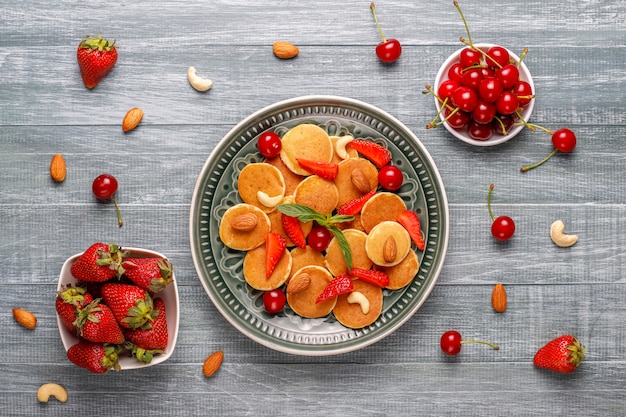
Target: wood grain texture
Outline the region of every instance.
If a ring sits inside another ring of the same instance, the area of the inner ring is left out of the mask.
[[[558,1],[481,0],[461,2],[475,42],[499,43],[519,54],[525,46],[537,93],[533,122],[551,129],[568,126],[577,132],[578,146],[573,154],[560,154],[538,169],[522,174],[518,168],[543,158],[552,148],[549,134],[526,131],[508,143],[492,148],[472,147],[453,138],[443,129],[425,129],[434,114],[433,97],[422,94],[447,56],[462,46],[458,40],[466,32],[452,1],[418,2],[395,0],[375,2],[385,36],[400,39],[404,53],[395,65],[380,65],[373,51],[380,39],[366,1],[289,2],[278,0],[108,2],[105,13],[93,13],[101,1],[0,1],[0,327],[6,331],[0,346],[0,416],[136,415],[154,409],[156,415],[180,416],[199,415],[268,416],[285,411],[293,415],[334,416],[548,415],[625,416],[626,270],[626,111],[626,3],[608,0]],[[404,326],[380,342],[356,352],[326,357],[302,357],[276,352],[253,342],[230,325],[211,303],[196,274],[189,245],[189,209],[195,182],[210,151],[239,121],[263,107],[288,98],[313,94],[331,94],[363,100],[395,116],[420,138],[435,162],[445,185],[450,209],[450,244],[440,279],[425,304]],[[145,247],[166,254],[175,265],[183,316],[176,350],[166,363],[141,371],[91,375],[68,362],[59,338],[53,302],[57,279],[64,260],[96,241],[113,241],[126,246]],[[116,68],[91,92],[83,86],[75,59],[76,46],[84,35],[100,33],[117,41],[120,57]],[[561,333],[575,333],[588,348],[587,359],[573,375],[559,375],[533,368],[532,357],[540,346]],[[113,206],[93,199],[90,182],[101,172],[112,172],[121,182],[117,197],[126,224],[118,229]],[[496,184],[492,200],[494,213],[512,216],[518,225],[515,238],[503,245],[490,238],[486,200],[489,183]],[[454,327],[466,337],[499,343],[501,350],[467,344],[457,358],[444,357],[438,346],[441,333]],[[562,250],[549,241],[549,225],[559,218],[581,239],[575,246]],[[46,381],[64,384],[70,395],[67,403],[38,404],[35,390]],[[276,59],[270,50],[275,40],[287,40],[300,47],[300,56],[287,62]],[[208,93],[198,93],[187,83],[186,68],[193,65],[215,85]],[[506,313],[496,314],[489,304],[494,283],[503,282],[510,298]],[[205,378],[200,369],[205,358],[218,348],[225,352],[224,363],[214,378]],[[68,165],[67,179],[58,185],[49,178],[49,159],[62,152]],[[27,308],[39,317],[38,327],[30,332],[13,322],[12,307]],[[125,135],[120,128],[123,115],[134,106],[146,111],[141,126]]]

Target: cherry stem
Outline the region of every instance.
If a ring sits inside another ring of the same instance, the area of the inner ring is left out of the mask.
[[[387,42],[387,40],[384,35],[378,20],[375,8],[374,2],[371,2],[370,7],[371,11],[372,11],[375,22],[378,30],[382,39],[383,43]]]
[[[529,48],[525,47],[520,56],[520,58],[517,64],[518,70],[521,66],[521,64],[523,60],[527,54],[528,53],[528,49]]]
[[[494,220],[495,222],[495,217],[493,214],[491,207],[491,196],[494,188],[494,184],[490,184],[490,186],[487,198],[487,206],[489,214],[493,222]]]
[[[473,43],[471,37],[470,31],[466,20],[458,2],[458,1],[455,0],[454,3],[455,8],[456,8],[460,15],[464,24],[469,41],[470,46],[473,46]]]
[[[123,227],[123,223],[120,210],[113,195],[110,198],[113,203],[115,207],[118,220],[118,223],[119,227]]]
[[[541,165],[547,161],[559,151],[555,148],[549,155],[542,160],[532,165],[523,166],[520,170],[521,172],[525,172]]]
[[[487,345],[494,349],[495,350],[499,350],[500,347],[497,345],[487,342],[479,340],[464,340],[460,342],[462,344],[475,343]]]

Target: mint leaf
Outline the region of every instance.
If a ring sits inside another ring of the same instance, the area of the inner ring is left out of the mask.
[[[334,235],[338,243],[347,265],[348,270],[352,270],[352,259],[351,252],[348,241],[345,236],[339,228],[333,225],[326,225],[325,227]]]
[[[315,221],[324,227],[326,224],[326,217],[313,209],[309,207],[303,205],[295,204],[282,204],[284,205],[279,205],[277,209],[282,213],[292,217],[298,218],[301,222]]]

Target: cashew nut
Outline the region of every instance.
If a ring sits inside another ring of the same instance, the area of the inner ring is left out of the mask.
[[[50,395],[54,397],[59,401],[63,403],[67,401],[68,397],[67,392],[64,387],[58,384],[51,383],[47,383],[40,386],[38,390],[37,395],[38,401],[43,402],[48,402]]]
[[[284,193],[271,197],[266,193],[262,191],[257,191],[257,197],[258,201],[266,207],[271,208],[276,207],[282,201],[284,197]]]
[[[347,152],[346,147],[347,144],[354,140],[353,136],[349,135],[344,135],[338,139],[335,145],[335,151],[338,156],[342,159],[348,159],[349,155]]]
[[[350,293],[350,294],[347,298],[348,303],[352,304],[357,303],[360,305],[362,313],[365,314],[363,315],[368,314],[370,307],[370,303],[366,296],[358,291],[354,291]]]
[[[550,229],[550,236],[553,241],[557,246],[562,247],[569,247],[575,244],[578,239],[578,235],[568,234],[564,234],[564,230],[565,226],[561,220],[556,220],[558,221],[553,222]]]
[[[198,91],[206,91],[211,88],[213,84],[212,80],[204,78],[199,77],[196,73],[195,67],[190,66],[187,71],[188,80],[192,87]]]

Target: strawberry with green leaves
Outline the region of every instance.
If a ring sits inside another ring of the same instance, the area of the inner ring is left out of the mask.
[[[153,321],[151,329],[137,329],[133,330],[129,329],[124,329],[124,335],[128,343],[126,346],[131,350],[131,354],[141,362],[150,363],[155,354],[164,352],[168,343],[168,331],[165,304],[162,298],[156,298],[154,301],[154,309],[159,313]]]
[[[101,299],[95,299],[79,311],[76,319],[74,325],[77,329],[80,336],[89,341],[99,343],[122,344],[125,340],[121,329],[114,315],[107,305],[101,303]]]
[[[284,254],[287,244],[286,239],[282,235],[272,232],[268,232],[265,237],[266,249],[266,277],[270,277],[274,270],[276,266]]]
[[[77,51],[77,59],[81,75],[85,86],[90,89],[94,88],[115,66],[118,56],[115,41],[111,42],[100,35],[96,37],[88,36],[80,42]]]
[[[99,242],[91,245],[84,253],[80,255],[72,265],[70,270],[72,274],[77,280],[85,282],[104,282],[109,280],[114,277],[119,277],[124,273],[124,269],[122,265],[124,258],[129,254],[113,243],[109,244]]]
[[[316,175],[324,179],[329,180],[334,180],[338,173],[338,164],[334,163],[317,161],[299,158],[296,159],[300,167],[312,174]]]
[[[101,292],[104,303],[110,308],[118,323],[123,328],[128,328],[133,329],[142,328],[146,329],[151,327],[153,321],[157,314],[153,307],[153,300],[147,291],[135,285],[119,283],[107,283],[102,286]]]
[[[82,339],[67,350],[67,358],[73,363],[93,373],[100,374],[105,373],[111,369],[118,371],[120,370],[119,359],[119,354],[122,350],[121,346],[99,343],[95,343]]]
[[[390,151],[385,148],[381,145],[377,143],[359,139],[356,139],[349,142],[348,146],[356,150],[360,154],[375,164],[379,169],[388,164],[392,158]]]
[[[126,258],[123,263],[125,271],[125,276],[138,286],[153,293],[158,293],[167,287],[173,280],[173,268],[171,263],[167,258],[155,257],[150,258]]]
[[[586,348],[572,335],[565,334],[553,339],[537,351],[534,357],[533,362],[535,366],[561,373],[570,373],[575,371],[579,365],[584,359],[586,352]]]
[[[414,243],[416,244],[417,249],[423,251],[425,247],[425,242],[422,236],[421,227],[419,218],[415,212],[409,210],[405,210],[398,216],[397,221],[406,229]]]
[[[89,292],[87,292],[85,288],[78,286],[68,286],[64,289],[57,292],[57,296],[55,302],[55,308],[59,318],[64,327],[74,334],[78,334],[78,330],[74,324],[78,314],[83,307],[93,301],[93,298]]]
[[[328,283],[323,291],[316,300],[316,304],[322,302],[338,296],[344,294],[352,292],[354,289],[354,285],[351,277],[346,274],[335,276],[329,283]]]

